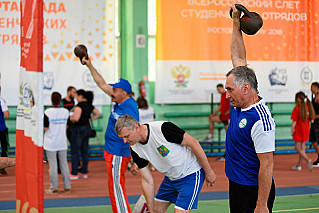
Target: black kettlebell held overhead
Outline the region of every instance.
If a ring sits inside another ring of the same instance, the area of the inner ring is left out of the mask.
[[[241,29],[245,34],[252,35],[256,34],[258,31],[263,25],[263,21],[261,17],[258,13],[254,12],[249,12],[243,5],[239,4],[235,4],[236,9],[237,9],[243,12],[244,14],[240,19],[240,25]],[[230,17],[232,17],[232,8],[230,11]]]

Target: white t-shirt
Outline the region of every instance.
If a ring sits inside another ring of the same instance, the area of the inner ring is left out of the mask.
[[[69,111],[66,109],[61,107],[57,108],[53,107],[46,110],[45,109],[44,116],[44,127],[48,127],[44,134],[44,149],[50,151],[55,151],[66,150],[67,148],[67,141],[66,130],[67,122],[69,115]]]
[[[153,108],[149,106],[148,108],[141,108],[137,109],[139,110],[139,123],[142,124],[143,124],[154,121],[154,119],[155,113]]]
[[[168,177],[169,179],[174,180],[182,178],[199,170],[202,168],[192,150],[188,147],[181,145],[185,131],[179,128],[175,125],[169,122],[161,121],[156,121],[146,124],[148,127],[148,137],[147,141],[143,143],[141,142],[135,144],[131,147],[131,151],[134,162],[138,165],[139,168],[144,168],[149,162],[161,173]]]
[[[1,104],[2,112],[8,111],[8,106],[7,108],[6,102],[1,96],[0,98]]]

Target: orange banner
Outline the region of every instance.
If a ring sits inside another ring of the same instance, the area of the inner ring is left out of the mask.
[[[230,43],[232,28],[232,21],[229,15],[229,4],[236,1],[228,0],[162,0],[157,2],[157,26],[156,45],[157,51],[156,60],[230,60]],[[240,2],[249,10],[259,13],[263,17],[264,24],[260,31],[254,36],[244,36],[247,52],[247,59],[251,61],[319,61],[319,25],[318,20],[319,4],[319,0],[298,1],[276,0],[271,1],[261,0],[244,0]]]

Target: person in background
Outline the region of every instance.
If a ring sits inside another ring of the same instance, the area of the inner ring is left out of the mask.
[[[241,11],[237,10],[234,4],[229,7],[232,11],[232,19],[233,25],[231,43],[231,59],[234,68],[226,74],[226,82],[225,87],[227,91],[226,96],[234,106],[231,116],[229,126],[226,135],[226,148],[225,173],[229,180],[229,198],[230,212],[272,212],[273,205],[275,198],[275,186],[273,178],[273,169],[274,165],[273,154],[275,150],[275,122],[264,100],[258,94],[258,83],[256,75],[254,71],[247,67],[246,51],[240,24]]]
[[[314,149],[315,149],[318,156],[317,160],[313,163],[313,167],[319,167],[319,84],[318,82],[314,82],[311,84],[312,100],[312,105],[314,109],[315,113],[315,117],[313,122],[311,124],[309,139],[309,140],[312,144]]]
[[[209,133],[205,139],[204,138],[204,142],[211,142],[213,139],[213,132],[215,125],[215,123],[222,123],[224,124],[225,132],[227,132],[230,116],[230,103],[229,99],[226,98],[226,91],[224,88],[223,84],[219,84],[216,86],[219,94],[221,94],[221,98],[220,103],[216,110],[209,116]],[[219,111],[221,113],[218,115]]]
[[[100,115],[100,112],[90,104],[88,103],[87,98],[87,93],[82,89],[77,90],[76,98],[78,103],[74,108],[73,115],[69,118],[72,123],[70,139],[71,147],[71,164],[72,166],[70,178],[71,180],[75,180],[79,178],[88,178],[87,171],[88,173],[88,159],[89,141],[89,137],[91,133],[91,129],[89,121],[97,119]],[[78,175],[79,155],[79,151],[81,152],[82,162],[82,168],[80,173]],[[93,113],[93,116],[90,114]]]
[[[8,157],[8,151],[10,146],[9,141],[8,133],[8,129],[5,122],[5,119],[9,119],[10,115],[8,108],[4,99],[0,96],[0,137],[2,151],[1,152],[1,157]],[[7,173],[3,167],[1,170],[0,168],[0,173],[3,175],[7,175]],[[0,88],[0,94],[1,96],[1,86]]]
[[[148,104],[147,100],[143,97],[139,97],[137,100],[138,107],[139,113],[139,123],[142,124],[149,122],[154,121],[155,117],[155,113],[153,108],[150,106]]]
[[[132,91],[130,95],[134,100],[135,98],[135,93]]]
[[[142,181],[142,190],[147,202],[148,208],[150,212],[167,212],[167,208],[174,202],[175,208],[174,212],[190,212],[191,209],[197,209],[198,197],[205,178],[207,186],[213,186],[216,179],[216,175],[209,163],[204,151],[198,141],[183,130],[170,122],[162,121],[155,121],[140,125],[136,119],[129,115],[123,115],[116,121],[115,130],[120,137],[124,139],[124,142],[129,144],[131,148],[132,157],[134,161],[140,169]],[[155,196],[155,188],[154,181],[148,166],[149,162],[160,172],[165,175],[164,179],[161,184]]]
[[[70,85],[67,89],[67,93],[66,98],[65,96],[62,100],[62,106],[70,111],[71,111],[75,104],[75,103],[74,99],[76,95],[76,91],[75,87],[71,86]]]
[[[46,152],[47,157],[49,164],[50,184],[50,188],[46,190],[46,193],[50,194],[58,192],[58,173],[57,168],[59,163],[60,168],[64,184],[64,192],[70,192],[71,186],[69,174],[69,169],[67,161],[67,139],[66,135],[67,123],[69,116],[69,112],[67,109],[60,107],[61,99],[61,94],[57,92],[53,92],[51,96],[52,108],[46,109],[44,112],[44,143],[43,147]],[[59,162],[57,162],[57,157],[59,158]]]
[[[82,60],[86,65],[90,71],[95,82],[103,92],[112,98],[112,102],[114,102],[110,116],[105,134],[105,150],[104,155],[106,162],[108,177],[108,187],[113,213],[124,213],[128,212],[131,213],[131,209],[127,197],[125,185],[125,175],[130,159],[130,150],[128,144],[124,143],[123,139],[119,137],[115,131],[115,124],[118,118],[125,114],[132,115],[135,119],[139,119],[138,107],[136,101],[131,96],[132,89],[130,84],[127,80],[120,78],[119,82],[112,84],[108,84],[97,71],[92,64],[90,59],[86,59],[83,56]]]
[[[76,90],[74,86],[69,86],[67,89],[67,95],[62,99],[61,106],[67,109],[68,111],[73,113],[73,108],[75,104],[74,97],[75,99],[76,94]],[[68,120],[68,122],[67,124],[69,128],[65,131],[67,131],[67,138],[70,142],[70,131],[72,123]],[[58,168],[58,174],[61,174],[61,171],[59,165],[59,159],[57,156]]]
[[[302,160],[305,160],[307,164],[310,172],[312,171],[313,163],[311,159],[309,159],[305,151],[305,145],[309,138],[310,130],[310,121],[313,121],[315,114],[312,104],[303,92],[298,92],[295,96],[295,106],[292,112],[291,117],[292,122],[291,127],[291,134],[295,143],[295,148],[299,155],[299,160],[296,165],[292,167],[292,171],[293,170],[301,171]]]

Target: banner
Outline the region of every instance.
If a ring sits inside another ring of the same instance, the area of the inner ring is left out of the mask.
[[[62,97],[66,96],[68,86],[73,86],[77,89],[92,90],[95,94],[94,105],[111,104],[110,98],[98,88],[93,79],[86,66],[80,64],[79,59],[75,57],[73,51],[75,46],[79,44],[84,44],[88,49],[88,53],[94,65],[100,74],[105,78],[107,82],[113,82],[117,81],[115,71],[115,8],[114,0],[105,0],[107,1],[93,0],[88,1],[80,0],[44,0],[43,3],[43,64],[43,72],[44,84],[43,99],[44,105],[51,105],[50,97],[53,91],[57,91],[61,93]],[[18,86],[19,82],[20,40],[20,35],[19,31],[20,27],[20,8],[18,0],[9,0],[7,1],[0,1],[0,43],[1,55],[0,60],[1,66],[0,70],[2,81],[2,95],[6,100],[8,105],[17,105],[19,90]]]
[[[156,66],[157,72],[155,91],[155,103],[210,103],[211,93],[215,94],[214,101],[218,103],[220,99],[215,86],[220,83],[225,84],[226,74],[232,68],[230,52],[230,45],[232,30],[232,21],[229,14],[229,5],[237,1],[229,0],[177,0],[173,1],[163,0],[157,2]],[[279,0],[268,1],[264,0],[244,0],[240,2],[249,10],[259,13],[263,19],[264,25],[256,35],[250,36],[243,34],[246,47],[248,65],[255,70],[259,83],[259,91],[267,102],[293,102],[296,91],[303,91],[310,95],[310,84],[314,81],[319,81],[319,73],[315,71],[319,69],[319,25],[318,20],[319,2],[315,0],[304,1],[300,0],[293,1]]]
[[[43,0],[23,0],[21,3],[21,56],[19,86],[19,94],[17,110],[16,139],[16,212],[43,212],[44,207],[43,188],[43,104],[42,100],[43,84],[43,19]]]

